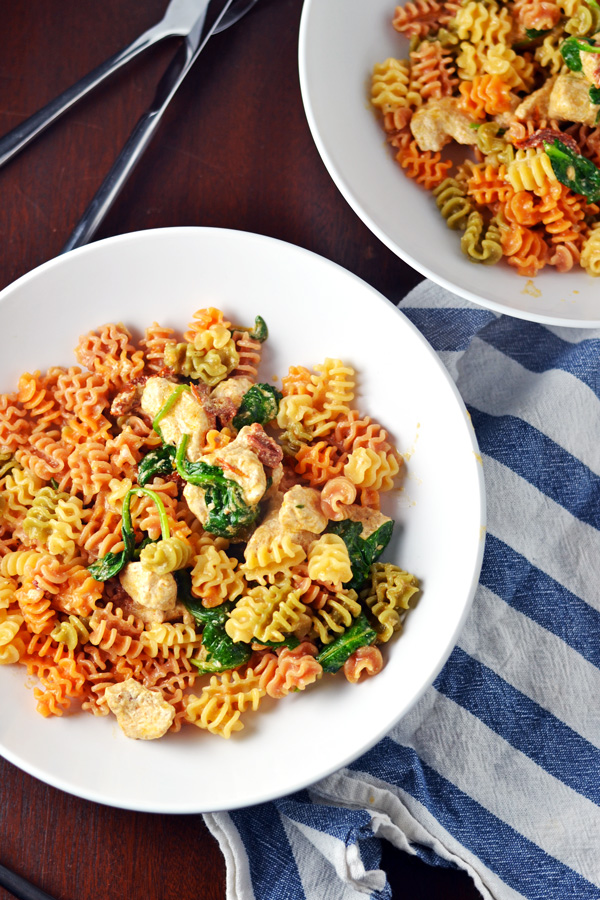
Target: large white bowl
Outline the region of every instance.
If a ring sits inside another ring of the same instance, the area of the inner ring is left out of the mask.
[[[396,3],[392,0],[304,0],[299,43],[300,82],[307,119],[318,150],[334,182],[354,211],[383,243],[422,274],[450,290],[482,306],[525,319],[562,326],[600,327],[600,282],[579,268],[563,275],[548,266],[532,280],[520,276],[503,261],[492,267],[470,263],[461,251],[458,233],[447,228],[431,194],[410,180],[396,162],[369,100],[372,65],[389,57],[403,58],[408,55],[408,43],[392,27],[391,21]]]
[[[270,331],[261,372],[265,380],[285,374],[290,364],[314,365],[331,355],[348,361],[358,371],[357,407],[385,424],[407,457],[407,476],[402,491],[392,492],[391,508],[398,524],[386,557],[416,573],[422,581],[422,599],[407,620],[405,633],[385,647],[386,666],[380,675],[361,685],[351,685],[342,677],[326,677],[306,691],[276,702],[268,699],[258,712],[245,715],[246,728],[227,741],[191,726],[152,743],[125,739],[113,717],[95,718],[84,712],[46,720],[36,713],[33,694],[22,665],[0,668],[0,752],[9,760],[48,783],[88,799],[129,809],[182,813],[228,809],[256,803],[300,789],[354,759],[386,733],[433,680],[454,645],[470,605],[480,569],[484,539],[484,494],[481,463],[469,418],[455,388],[434,352],[413,325],[381,295],[339,266],[295,246],[252,234],[219,229],[175,228],[136,233],[100,241],[42,265],[0,293],[0,390],[13,389],[20,372],[75,363],[72,350],[81,334],[109,321],[122,321],[138,335],[152,320],[183,329],[196,309],[210,305],[222,308],[233,321],[252,322],[257,313],[266,319]]]

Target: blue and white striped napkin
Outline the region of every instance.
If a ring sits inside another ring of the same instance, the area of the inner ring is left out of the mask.
[[[483,458],[488,504],[488,530],[481,579],[471,613],[455,649],[432,687],[388,736],[355,763],[306,790],[272,803],[233,812],[205,816],[227,859],[227,900],[386,900],[392,896],[380,863],[382,839],[437,865],[454,865],[467,869],[483,897],[498,900],[600,900],[600,332],[543,326],[480,309],[428,282],[422,283],[400,305],[434,347],[452,375],[471,414]]]

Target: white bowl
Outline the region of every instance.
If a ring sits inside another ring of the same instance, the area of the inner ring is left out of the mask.
[[[245,714],[246,728],[227,741],[191,726],[152,743],[124,738],[112,716],[98,719],[84,712],[46,720],[37,713],[23,666],[1,667],[0,752],[10,761],[52,785],[94,801],[137,810],[185,813],[237,808],[281,796],[312,783],[359,756],[388,731],[433,680],[455,643],[476,588],[484,542],[484,492],[481,463],[469,417],[448,375],[424,337],[384,297],[347,271],[312,253],[266,237],[222,229],[174,228],[136,233],[100,241],[48,262],[0,293],[0,390],[13,389],[20,372],[75,363],[72,350],[81,334],[106,322],[122,321],[138,335],[154,320],[183,330],[195,310],[211,305],[223,309],[232,320],[252,322],[257,313],[266,319],[270,331],[261,371],[265,379],[286,373],[290,364],[315,365],[329,355],[347,360],[359,372],[358,409],[383,423],[407,457],[407,476],[402,491],[391,492],[391,508],[398,525],[385,557],[418,574],[423,588],[421,600],[408,618],[404,633],[385,647],[386,665],[382,673],[363,684],[351,685],[341,677],[327,677],[301,694],[263,704],[258,712]]]
[[[587,328],[600,326],[600,282],[579,268],[563,275],[548,266],[531,280],[518,275],[503,261],[492,267],[470,263],[461,251],[459,233],[448,229],[430,192],[408,179],[396,161],[369,99],[373,65],[389,57],[404,58],[408,56],[408,42],[393,29],[391,22],[396,4],[393,0],[304,0],[299,41],[300,82],[307,119],[318,150],[334,182],[357,215],[385,245],[422,274],[455,293],[491,310],[542,323]]]

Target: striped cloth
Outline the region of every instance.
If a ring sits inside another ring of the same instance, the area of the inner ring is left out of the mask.
[[[466,868],[484,898],[499,900],[600,900],[600,360],[600,331],[546,327],[485,311],[425,281],[403,300],[401,309],[429,340],[454,378],[471,415],[483,458],[488,504],[488,532],[480,582],[469,619],[452,654],[435,683],[390,734],[355,763],[306,790],[260,807],[205,816],[227,859],[227,900],[382,900],[392,895],[384,873],[379,868],[383,838],[433,864]]]

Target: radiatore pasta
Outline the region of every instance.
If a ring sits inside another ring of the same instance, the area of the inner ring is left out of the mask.
[[[374,64],[370,96],[396,159],[406,175],[433,193],[438,208],[449,228],[464,232],[457,244],[471,262],[492,266],[502,259],[522,276],[532,277],[548,265],[563,273],[580,267],[593,276],[600,274],[598,228],[600,218],[600,5],[594,0],[416,0],[390,11],[390,27],[407,40],[398,55]]]
[[[310,368],[291,366],[280,389],[257,378],[268,326],[258,315],[253,326],[229,323],[218,308],[199,309],[183,333],[153,322],[138,343],[123,324],[108,324],[82,337],[75,351],[78,365],[22,374],[15,392],[0,396],[0,665],[21,664],[36,681],[33,692],[39,713],[48,717],[81,710],[102,717],[113,713],[126,736],[150,741],[189,724],[226,738],[243,728],[243,718],[267,698],[281,699],[339,671],[351,684],[378,673],[385,663],[380,647],[398,633],[419,589],[416,577],[390,563],[378,562],[392,535],[393,521],[381,511],[381,495],[397,487],[404,463],[383,426],[353,408],[356,375],[349,363],[330,357]]]

